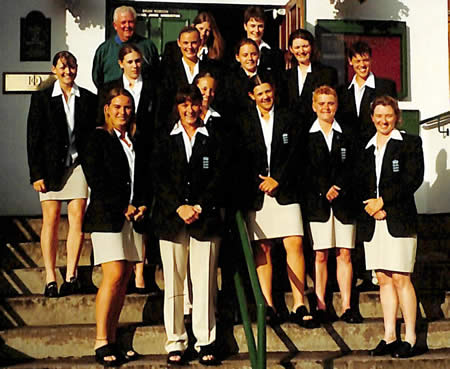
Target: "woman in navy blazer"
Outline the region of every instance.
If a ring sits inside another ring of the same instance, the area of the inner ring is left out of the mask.
[[[76,271],[83,240],[83,235],[81,230],[88,192],[85,178],[81,169],[84,159],[84,150],[87,136],[95,127],[96,96],[87,90],[77,86],[75,80],[77,73],[77,60],[69,51],[61,51],[54,56],[52,70],[56,77],[56,81],[51,86],[32,95],[27,124],[27,138],[28,160],[30,172],[30,181],[35,191],[39,192],[43,216],[43,223],[41,233],[41,245],[46,273],[46,285],[44,295],[48,297],[71,294],[79,290],[79,283],[76,278]],[[67,268],[65,281],[58,294],[55,269],[58,240],[58,226],[62,201],[68,201],[68,210],[69,230],[67,238]]]
[[[351,125],[335,121],[335,114],[338,107],[338,103],[336,91],[328,85],[318,87],[314,92],[312,107],[318,117],[308,131],[306,149],[308,159],[305,164],[305,186],[303,190],[304,203],[315,254],[315,290],[317,301],[317,309],[316,314],[320,323],[327,323],[330,319],[325,300],[326,285],[328,277],[327,264],[330,249],[334,248],[336,252],[336,272],[341,298],[342,314],[341,319],[349,323],[362,323],[362,318],[357,310],[350,307],[351,287],[353,270],[351,259],[351,251],[355,246],[356,227],[355,216],[353,176],[355,152],[354,137]]]
[[[396,100],[388,96],[382,96],[375,99],[371,106],[371,116],[377,132],[366,146],[362,156],[359,171],[359,196],[364,208],[359,217],[357,235],[359,240],[364,241],[366,264],[367,270],[375,270],[380,286],[380,296],[383,308],[385,333],[383,338],[375,349],[370,351],[370,355],[381,355],[390,354],[394,357],[409,357],[418,354],[415,329],[417,302],[415,292],[410,277],[414,267],[417,243],[417,212],[414,200],[414,194],[423,181],[424,163],[421,138],[402,133],[396,129],[400,121],[400,111]],[[396,335],[396,321],[398,306],[400,306],[405,323],[405,341],[398,341]]]
[[[216,130],[205,126],[200,118],[202,96],[195,84],[178,89],[175,108],[179,118],[170,132],[163,130],[155,137],[153,154],[151,160],[155,200],[152,215],[153,230],[160,241],[160,248],[163,265],[165,285],[164,298],[164,320],[167,336],[166,349],[168,353],[167,361],[171,364],[180,364],[184,362],[183,352],[187,349],[188,339],[184,323],[184,283],[188,262],[191,273],[190,277],[192,285],[192,327],[196,342],[195,346],[199,353],[199,361],[206,365],[218,364],[215,351],[216,331],[215,311],[218,250],[223,227],[220,210],[224,203],[224,191],[226,187],[227,146],[222,137],[218,139]]]
[[[137,353],[131,348],[120,351],[116,345],[116,332],[120,314],[124,301],[127,285],[133,269],[134,263],[142,261],[142,238],[136,231],[136,222],[141,220],[147,208],[142,174],[133,145],[133,137],[135,130],[135,112],[133,98],[127,90],[120,88],[113,88],[106,97],[104,109],[105,123],[102,127],[98,127],[92,134],[86,147],[86,177],[91,190],[90,201],[87,209],[83,228],[85,232],[91,232],[95,264],[101,264],[103,276],[96,298],[96,320],[97,330],[95,346],[95,358],[101,364],[110,366],[118,364],[123,360],[131,360],[137,358]]]
[[[272,294],[272,259],[271,252],[275,239],[282,239],[286,251],[288,275],[293,294],[293,303],[291,319],[306,328],[315,328],[317,325],[305,306],[304,299],[305,266],[302,242],[303,230],[300,206],[298,197],[299,173],[294,166],[301,160],[299,138],[300,124],[291,117],[288,112],[279,109],[274,105],[275,95],[271,74],[258,74],[250,79],[249,97],[255,102],[253,109],[239,119],[238,136],[240,147],[242,194],[241,205],[247,212],[247,223],[251,240],[255,241],[255,261],[262,290],[267,306],[267,319],[270,324],[280,322],[281,316],[275,310]]]
[[[298,29],[290,34],[288,42],[289,50],[293,57],[292,65],[290,69],[285,72],[286,87],[285,92],[288,96],[283,98],[290,108],[302,115],[304,124],[310,126],[315,119],[316,115],[312,108],[312,98],[314,90],[318,87],[323,85],[327,85],[334,88],[337,86],[337,71],[332,67],[321,64],[318,59],[318,51],[316,48],[314,36],[309,31],[302,29]],[[301,82],[301,88],[299,88],[299,78]]]
[[[154,132],[157,90],[158,86],[157,80],[157,76],[148,75],[146,79],[142,78],[141,71],[143,60],[142,53],[136,45],[132,44],[125,44],[119,51],[118,58],[118,62],[123,72],[122,78],[109,82],[102,86],[99,92],[99,123],[104,120],[104,111],[105,100],[112,88],[124,88],[133,94],[134,99],[137,104],[135,107],[136,121],[136,132],[134,136],[134,141],[136,145],[136,150],[140,150],[147,151]],[[151,246],[150,237],[145,233],[142,253],[143,261],[135,264],[135,291],[139,293],[147,293],[144,277],[144,267],[146,255],[146,244]]]

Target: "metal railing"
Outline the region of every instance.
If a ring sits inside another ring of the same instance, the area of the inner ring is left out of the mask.
[[[432,129],[437,128],[440,133],[442,133],[447,136],[450,136],[450,132],[449,128],[444,128],[445,125],[450,124],[450,110],[449,112],[443,113],[436,116],[421,121],[420,124],[421,125],[423,129],[428,130]]]
[[[236,222],[241,243],[253,293],[256,302],[257,318],[257,345],[256,345],[248,310],[248,306],[244,288],[239,270],[236,270],[234,274],[234,281],[241,315],[246,338],[251,365],[253,369],[266,369],[266,310],[265,301],[260,286],[257,274],[252,250],[245,222],[241,211],[237,211],[236,216]]]

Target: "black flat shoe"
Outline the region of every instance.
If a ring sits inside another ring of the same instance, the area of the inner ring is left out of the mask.
[[[394,358],[409,358],[420,354],[416,343],[413,347],[409,342],[403,341],[398,344],[398,345],[396,349],[390,355]]]
[[[315,311],[314,316],[316,320],[319,324],[328,324],[333,322],[337,320],[337,319],[336,315],[329,312],[328,310],[319,309]]]
[[[341,315],[340,320],[347,322],[345,323],[355,324],[359,324],[363,322],[363,319],[360,313],[357,311],[353,309],[349,308]]]
[[[214,343],[205,346],[201,346],[200,349],[198,356],[199,356],[199,363],[206,366],[216,366],[220,364],[220,360],[218,360]],[[204,358],[208,356],[212,357],[207,359]]]
[[[396,340],[388,344],[383,340],[381,340],[375,348],[371,350],[369,350],[369,355],[372,356],[381,356],[386,355],[393,354],[397,348],[400,342]]]
[[[290,318],[291,322],[295,323],[304,328],[311,329],[318,328],[320,325],[316,318],[309,313],[305,305],[302,305],[296,309],[296,311],[291,313]],[[310,318],[312,319],[305,319],[307,318],[311,317]]]
[[[167,364],[171,365],[175,365],[180,366],[184,365],[185,363],[184,353],[182,351],[178,350],[174,351],[172,351],[168,353],[167,360]],[[176,356],[180,356],[180,360],[177,360],[171,359]]]
[[[81,286],[79,280],[75,277],[71,277],[69,282],[65,281],[64,282],[60,287],[59,296],[64,297],[62,296],[67,296],[75,294],[80,292],[81,288]]]
[[[119,354],[118,354],[116,345],[114,344],[107,344],[105,345],[100,347],[95,350],[95,358],[96,362],[106,367],[111,367],[120,365],[122,362],[119,358]],[[116,358],[113,360],[105,360],[107,359],[105,358],[110,356],[114,356]]]
[[[276,325],[280,324],[281,320],[279,316],[272,306],[266,306],[266,324],[271,325]]]
[[[59,297],[57,283],[55,282],[49,282],[45,287],[44,296],[47,297],[51,298],[55,298]]]

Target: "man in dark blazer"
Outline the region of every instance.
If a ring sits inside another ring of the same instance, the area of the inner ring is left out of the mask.
[[[372,60],[372,51],[369,45],[361,40],[352,44],[348,52],[348,62],[353,68],[355,75],[349,86],[342,86],[339,92],[339,109],[337,115],[338,120],[344,122],[353,122],[358,128],[361,146],[364,146],[367,142],[376,132],[370,116],[370,104],[377,96],[387,95],[396,98],[397,94],[395,82],[391,80],[376,77],[371,70]]]

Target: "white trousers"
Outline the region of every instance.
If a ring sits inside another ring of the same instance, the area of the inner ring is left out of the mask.
[[[160,240],[160,248],[163,267],[165,289],[164,294],[164,321],[167,338],[165,347],[167,352],[179,350],[184,352],[188,345],[188,339],[184,323],[184,283],[189,262],[190,274],[190,279],[192,283],[192,329],[196,339],[195,348],[215,342],[216,338],[216,332],[215,305],[217,289],[217,263],[220,240],[218,238],[207,241],[200,241],[181,233],[177,238],[176,242]]]

